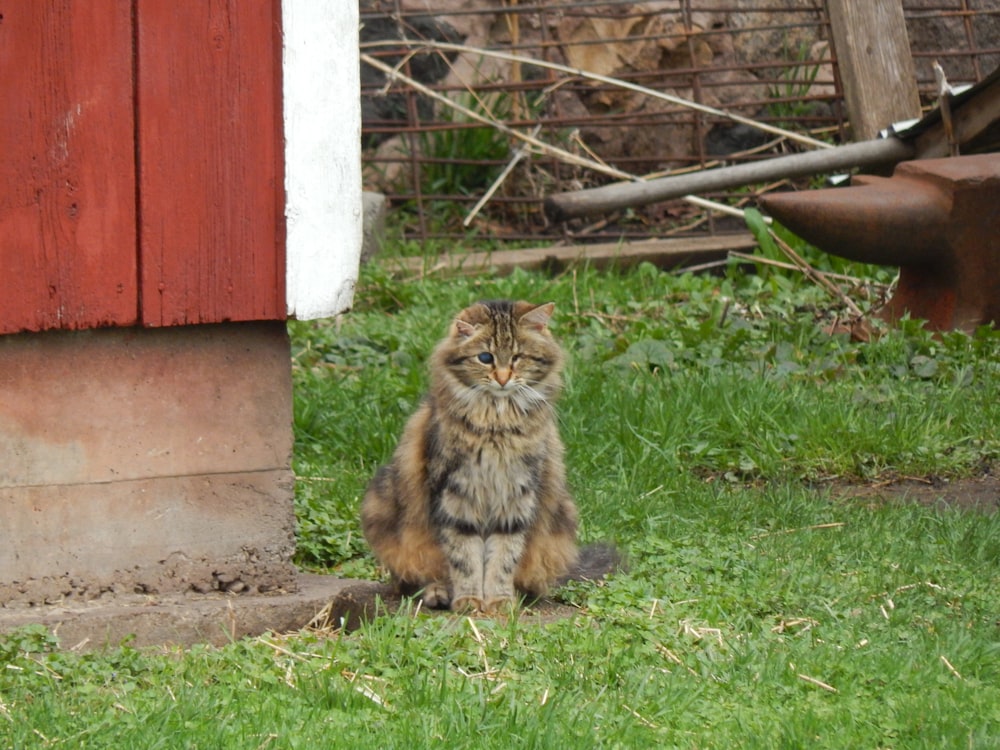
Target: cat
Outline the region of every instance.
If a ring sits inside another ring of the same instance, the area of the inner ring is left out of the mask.
[[[521,595],[536,599],[573,574],[579,555],[576,540],[578,512],[567,486],[554,405],[560,392],[564,353],[548,329],[555,304],[535,305],[525,301],[495,300],[476,303],[460,312],[430,357],[430,387],[421,405],[409,419],[391,461],[377,471],[366,492],[361,510],[363,532],[378,559],[390,572],[401,594],[421,593],[424,606],[462,611],[496,612],[516,603]]]

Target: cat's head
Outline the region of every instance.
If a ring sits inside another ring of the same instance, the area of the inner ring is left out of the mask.
[[[560,386],[559,374],[563,363],[563,353],[547,328],[554,310],[554,303],[538,305],[522,301],[496,300],[477,303],[465,309],[453,320],[447,337],[436,350],[436,367],[446,369],[455,385],[469,389],[470,393],[501,399],[511,398],[526,407],[538,402],[551,400]]]

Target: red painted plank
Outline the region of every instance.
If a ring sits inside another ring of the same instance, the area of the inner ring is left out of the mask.
[[[286,311],[284,285],[283,146],[280,99],[281,61],[280,0],[137,0],[137,108],[140,197],[139,201],[141,318],[144,325],[155,326],[257,319],[284,319]]]
[[[132,45],[131,13],[129,3],[64,1],[0,3],[0,229],[0,333],[57,328],[69,329],[134,323],[138,314],[135,243]]]

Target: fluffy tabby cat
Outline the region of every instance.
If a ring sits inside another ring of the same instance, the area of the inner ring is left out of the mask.
[[[477,303],[460,312],[430,358],[431,384],[423,403],[410,418],[390,463],[379,470],[368,487],[362,506],[362,526],[367,539],[403,594],[421,590],[424,605],[458,610],[494,611],[512,603],[520,593],[535,598],[572,572],[579,556],[576,544],[577,511],[566,485],[563,456],[553,405],[560,390],[564,355],[547,327],[555,305],[502,300]]]

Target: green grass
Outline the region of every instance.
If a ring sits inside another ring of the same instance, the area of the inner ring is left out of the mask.
[[[45,631],[30,629],[0,640],[0,747],[496,747],[817,747],[995,747],[1000,745],[1000,516],[909,503],[850,499],[827,488],[903,476],[962,478],[995,464],[1000,446],[1000,334],[993,330],[933,337],[911,322],[866,345],[822,332],[832,313],[824,294],[797,278],[768,272],[710,277],[665,274],[647,266],[620,275],[581,269],[556,278],[522,272],[503,279],[396,280],[376,266],[365,268],[355,311],[342,320],[293,324],[299,564],[352,576],[379,576],[357,524],[359,498],[376,465],[387,458],[426,381],[424,358],[454,312],[475,299],[508,296],[557,302],[555,330],[570,354],[560,418],[585,541],[614,540],[628,556],[629,569],[598,585],[571,583],[558,595],[581,610],[575,619],[538,625],[529,613],[509,621],[402,615],[378,619],[349,636],[310,633],[249,639],[223,647],[164,652],[120,646],[91,656],[60,652]]]

